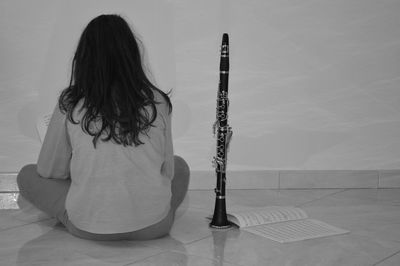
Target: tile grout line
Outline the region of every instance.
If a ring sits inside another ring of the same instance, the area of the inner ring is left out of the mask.
[[[380,264],[386,260],[400,253],[400,250],[387,257],[380,260],[371,266],[379,266],[379,264]]]
[[[208,235],[199,239],[193,240],[187,243],[183,243],[185,246],[188,245],[195,243],[195,242],[203,240],[212,236],[213,235]],[[164,249],[161,247],[156,245],[144,244],[143,245],[150,247]],[[174,248],[170,249],[165,249],[165,251],[169,251],[180,252],[179,250],[175,250]]]
[[[311,203],[315,201],[320,200],[329,196],[330,196],[346,191],[350,189],[344,188],[346,189],[342,189],[339,191],[334,192],[323,196],[309,201],[305,202],[295,206],[296,207],[302,207],[303,205]]]
[[[203,259],[208,260],[215,262],[219,262],[219,260],[195,254],[174,250],[166,250],[161,252],[142,259],[141,259],[137,261],[131,262],[127,264],[123,265],[124,266],[134,265],[134,264],[142,262],[152,257],[160,255],[168,252],[172,252],[181,254],[187,256],[191,256]],[[221,261],[223,262],[227,262],[232,265],[237,266],[242,266],[242,265],[231,262],[224,260]]]
[[[381,172],[378,170],[377,173],[377,184],[376,188],[378,188],[379,190],[380,185],[379,187],[380,181]]]
[[[16,175],[14,176],[18,175],[18,172],[0,172],[0,175]]]
[[[184,254],[201,258],[210,260],[215,262],[219,262],[219,260],[217,260],[214,258],[207,257],[192,253],[184,252],[180,251],[170,250],[176,252],[183,254]],[[210,238],[214,237],[212,235],[208,235],[208,236],[203,237],[199,239],[191,241],[192,242],[185,243],[185,246],[187,246],[199,241],[209,238]],[[238,266],[244,266],[236,263],[228,260],[223,259],[222,262],[226,262],[233,265]],[[226,232],[231,231],[236,229],[233,227],[225,231]],[[239,229],[240,231],[240,228]]]
[[[204,256],[192,253],[190,253],[179,251],[174,251],[172,250],[173,252],[182,254],[191,256],[200,258],[210,260],[214,262],[219,262],[222,261],[217,259]],[[222,262],[226,262],[232,265],[237,266],[244,266],[240,264],[239,264],[223,259]]]
[[[168,252],[173,252],[181,254],[188,255],[201,258],[204,259],[210,260],[216,262],[218,262],[218,260],[211,258],[207,257],[192,253],[184,252],[180,250],[177,250],[173,248],[171,249],[166,249],[161,252],[157,254],[153,255],[154,256],[160,255],[160,254]],[[187,246],[199,241],[212,237],[212,235],[208,235],[206,236],[201,238],[185,243],[184,242],[184,246]],[[143,244],[146,246],[154,248],[158,248],[162,249],[164,248],[154,245]],[[222,261],[227,262],[233,265],[239,266],[243,266],[229,261],[224,260]],[[227,232],[231,230],[234,230],[234,228],[231,228],[226,231]],[[140,260],[141,261],[133,262],[133,264],[139,262],[144,260]],[[153,256],[151,256],[144,259],[145,260]],[[131,264],[126,264],[128,265],[124,265],[122,266],[127,266]]]
[[[169,250],[166,250],[162,251],[158,253],[152,255],[136,261],[130,262],[127,264],[122,265],[125,266],[133,265],[137,263],[142,262],[152,257],[157,256],[161,254],[169,252]]]
[[[147,247],[162,249],[164,251],[168,251],[181,252],[178,250],[173,249],[175,248],[170,249],[166,249],[157,245],[147,244],[149,243],[143,243],[142,245],[146,246]],[[189,245],[197,241],[199,241],[205,239],[209,237],[211,237],[211,235],[208,235],[199,239],[193,240],[189,242],[185,243],[181,243],[186,246],[187,245]]]
[[[280,191],[281,187],[281,171],[278,171],[278,188]]]
[[[199,255],[194,253],[190,253],[186,251],[186,252],[178,250],[171,249],[167,251],[169,251],[185,255],[190,256],[196,257],[213,261],[214,262],[218,262],[221,260],[218,260],[214,258],[207,257],[202,255]],[[226,262],[235,266],[244,266],[240,264],[238,264],[224,259],[221,261],[225,262]],[[203,240],[209,237],[213,237],[211,236],[206,236],[208,237],[204,237],[198,240],[195,240],[185,244],[185,246],[186,246],[193,243],[197,241]],[[230,229],[227,231],[231,230],[233,229]]]
[[[47,220],[56,219],[54,218],[44,218],[46,219],[42,219],[37,221],[32,222],[28,222],[28,223],[15,226],[7,228],[1,229],[0,230],[0,234],[6,231],[21,227],[33,224],[40,222],[47,221]]]
[[[212,235],[208,235],[199,239],[193,240],[187,243],[185,243],[185,247],[187,245],[190,245],[194,243],[205,239],[208,238],[212,237]]]

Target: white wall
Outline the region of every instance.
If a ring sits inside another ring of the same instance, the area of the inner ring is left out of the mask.
[[[215,119],[215,104],[218,81],[219,47],[223,31],[230,34],[231,65],[229,95],[231,103],[229,122],[234,132],[229,155],[229,170],[279,169],[400,169],[400,17],[400,1],[348,0],[289,1],[281,0],[221,0],[185,1],[181,0],[137,1],[70,1],[60,0],[20,1],[2,0],[0,7],[0,172],[16,172],[25,164],[35,162],[41,145],[35,129],[35,121],[39,113],[53,109],[59,91],[68,84],[71,59],[79,36],[86,24],[94,17],[102,13],[119,13],[127,17],[145,44],[149,63],[159,86],[165,91],[173,88],[174,117],[173,122],[175,152],[186,158],[193,170],[211,170],[211,159],[215,152],[215,141],[212,137],[211,127]]]

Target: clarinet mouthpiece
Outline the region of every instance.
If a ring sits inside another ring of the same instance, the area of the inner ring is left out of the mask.
[[[229,45],[229,38],[227,33],[224,33],[223,35],[222,42],[223,46],[225,43],[225,45]]]
[[[223,35],[221,47],[220,69],[220,74],[225,74],[225,75],[229,74],[229,38],[227,33],[224,33]]]

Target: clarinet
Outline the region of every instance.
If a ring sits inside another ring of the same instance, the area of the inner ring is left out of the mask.
[[[227,219],[225,195],[226,174],[227,158],[227,153],[232,133],[231,127],[228,124],[228,105],[229,107],[228,90],[229,64],[229,43],[228,34],[224,32],[222,40],[220,63],[220,78],[217,96],[216,119],[213,128],[214,138],[217,131],[216,156],[213,157],[213,167],[215,168],[216,172],[217,181],[215,190],[216,198],[214,212],[210,227],[215,228],[222,229],[231,227],[231,223]]]

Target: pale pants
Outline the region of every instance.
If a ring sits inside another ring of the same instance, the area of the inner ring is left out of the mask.
[[[65,201],[71,183],[71,179],[64,179],[44,178],[38,175],[36,164],[28,164],[21,169],[17,177],[17,182],[21,196],[30,202],[36,207],[50,216],[55,218],[64,225],[71,234],[78,237],[86,239],[97,240],[143,240],[159,238],[168,234],[174,222],[175,211],[183,200],[186,194],[188,188],[190,172],[189,167],[183,158],[175,155],[175,172],[171,187],[172,195],[170,212],[164,219],[157,223],[143,229],[137,231],[111,234],[96,234],[80,230],[74,226],[68,218],[67,212],[65,208]]]

